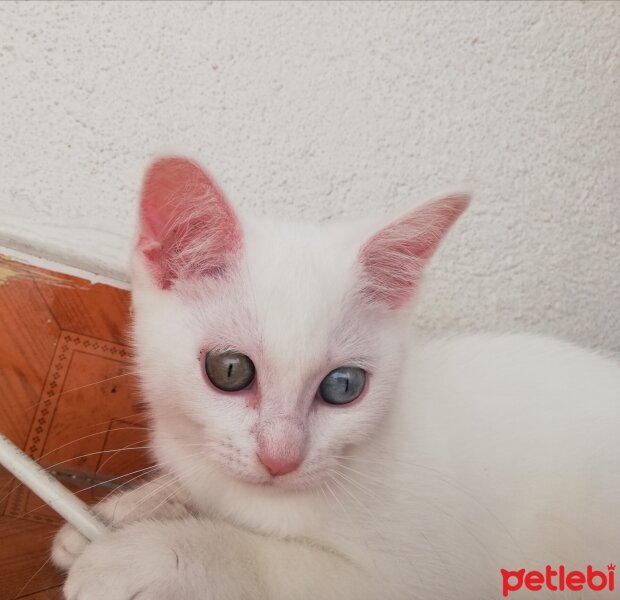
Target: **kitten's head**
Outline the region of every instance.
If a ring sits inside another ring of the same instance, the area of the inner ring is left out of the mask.
[[[352,452],[378,429],[398,386],[407,330],[405,318],[409,301],[416,293],[422,269],[447,231],[468,204],[468,197],[457,195],[434,200],[375,232],[361,224],[302,224],[243,218],[229,205],[221,191],[199,166],[183,158],[168,158],[157,161],[147,173],[141,198],[139,235],[133,260],[134,278],[135,335],[142,383],[153,408],[156,445],[160,456],[199,478],[204,470],[250,484],[290,488],[309,487],[323,480],[341,456]]]

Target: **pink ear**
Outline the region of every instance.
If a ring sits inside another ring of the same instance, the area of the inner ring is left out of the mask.
[[[223,274],[229,265],[233,255],[240,250],[242,237],[240,225],[233,211],[216,185],[198,165],[186,158],[171,157],[158,160],[147,171],[143,185],[140,209],[140,232],[137,249],[142,252],[157,283],[163,290],[171,287],[175,280],[203,276]]]
[[[408,301],[415,293],[424,265],[432,255],[451,226],[467,207],[469,203],[469,197],[465,195],[454,195],[429,202],[381,230],[370,239],[361,249],[360,258],[364,273],[363,294],[367,301],[385,303],[390,309],[398,308]]]

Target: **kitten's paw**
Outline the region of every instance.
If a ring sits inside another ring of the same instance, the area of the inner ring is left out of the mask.
[[[189,516],[190,512],[186,505],[181,498],[182,494],[181,490],[171,496],[170,486],[161,483],[161,478],[129,491],[110,497],[93,507],[93,511],[107,524],[111,527],[118,527],[130,522],[153,518],[164,519],[174,519]],[[68,570],[90,542],[71,525],[65,524],[57,533],[53,543],[51,555],[52,561],[55,565],[64,570]]]
[[[186,590],[187,581],[179,555],[162,532],[161,524],[156,522],[137,522],[117,531],[105,534],[87,546],[71,566],[64,588],[64,593],[67,600],[129,600],[133,599],[148,600],[185,600],[192,598],[208,600],[208,595],[191,596]]]
[[[64,524],[56,535],[53,542],[51,556],[52,562],[58,567],[63,570],[68,570],[83,551],[90,541],[80,533],[70,524]]]

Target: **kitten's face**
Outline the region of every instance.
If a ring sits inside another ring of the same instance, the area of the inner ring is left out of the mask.
[[[248,483],[289,488],[310,487],[322,481],[338,463],[376,431],[393,397],[403,357],[403,307],[416,288],[421,268],[442,235],[466,206],[464,197],[453,197],[430,204],[368,238],[359,227],[276,224],[261,220],[241,222],[208,177],[194,164],[181,159],[166,159],[155,164],[147,176],[142,200],[141,229],[134,261],[135,331],[140,373],[155,414],[155,441],[172,448],[171,452],[199,477],[202,470],[216,472]]]

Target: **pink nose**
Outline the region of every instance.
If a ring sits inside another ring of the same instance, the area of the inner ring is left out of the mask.
[[[299,467],[300,463],[300,459],[291,459],[287,457],[282,457],[272,456],[264,452],[258,452],[258,458],[273,476],[277,476],[284,475],[293,471]]]

